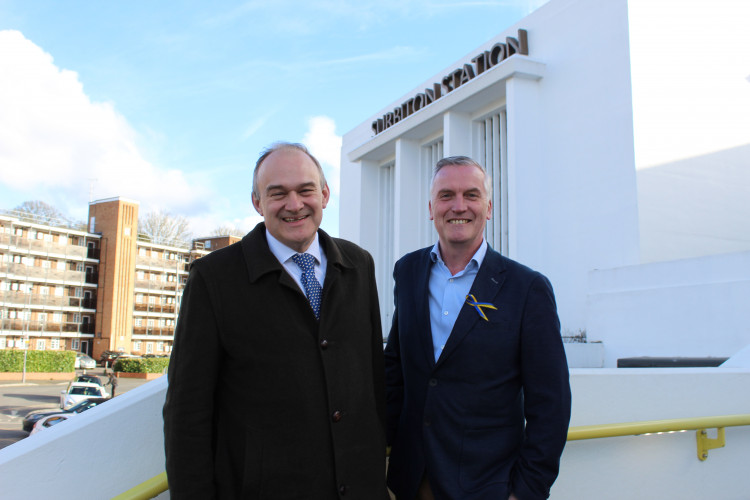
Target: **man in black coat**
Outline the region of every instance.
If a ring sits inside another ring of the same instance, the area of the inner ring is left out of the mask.
[[[384,384],[381,329],[373,262],[370,254],[348,241],[330,237],[318,227],[330,194],[319,162],[300,144],[276,143],[261,155],[254,170],[252,203],[265,220],[239,242],[194,261],[182,300],[168,375],[169,385],[164,411],[166,462],[171,498],[319,499],[326,500],[345,498],[384,500],[385,496]]]

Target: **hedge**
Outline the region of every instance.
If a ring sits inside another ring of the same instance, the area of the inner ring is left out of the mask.
[[[9,350],[0,350],[0,372],[23,372],[24,352],[27,352],[26,367],[26,372],[31,373],[37,372],[46,373],[56,373],[73,372],[75,363],[76,353],[73,351],[42,351],[30,350],[26,351],[17,349]]]
[[[139,373],[163,373],[169,363],[169,358],[124,358],[116,360],[113,368],[116,372]]]

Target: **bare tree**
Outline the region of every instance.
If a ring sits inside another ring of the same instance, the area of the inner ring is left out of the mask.
[[[55,226],[59,226],[85,230],[85,223],[72,220],[55,207],[41,200],[32,200],[24,202],[13,209],[14,215],[26,218],[36,223]]]
[[[238,228],[234,228],[230,226],[226,226],[222,225],[212,230],[209,236],[225,236],[229,235],[232,236],[243,237],[247,232]]]
[[[139,218],[139,226],[138,230],[139,234],[146,236],[150,242],[162,244],[189,243],[192,237],[188,220],[184,217],[179,215],[175,215],[163,210],[149,212],[143,217]]]

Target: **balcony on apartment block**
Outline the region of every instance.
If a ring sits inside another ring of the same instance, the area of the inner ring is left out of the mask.
[[[36,279],[60,282],[81,283],[96,285],[98,282],[98,272],[92,271],[63,270],[36,266],[31,266],[20,263],[12,263],[7,266],[7,270],[4,274],[0,266],[0,275],[5,274],[9,277],[16,277],[20,279]]]
[[[58,334],[68,334],[73,333],[90,334],[94,333],[95,327],[93,322],[57,322],[53,320],[35,320],[13,319],[4,319],[0,321],[0,330],[22,334],[28,333],[37,334],[47,334],[51,335]]]
[[[134,305],[134,310],[137,312],[147,312],[167,314],[174,314],[176,311],[176,304],[163,304],[141,303],[136,302]]]
[[[96,298],[87,297],[60,296],[45,294],[29,293],[17,291],[6,291],[0,295],[0,302],[8,306],[16,306],[20,307],[27,306],[42,306],[54,308],[70,308],[85,309],[95,311],[96,307]]]
[[[87,259],[99,259],[99,249],[66,243],[52,242],[44,240],[30,239],[22,236],[2,234],[0,237],[0,246],[7,246],[19,250],[25,250],[29,252],[40,253],[68,259],[82,260]]]

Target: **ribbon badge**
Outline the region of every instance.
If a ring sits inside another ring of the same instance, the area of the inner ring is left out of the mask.
[[[497,308],[490,303],[480,302],[477,301],[473,294],[466,295],[466,303],[471,306],[475,308],[480,317],[486,321],[489,321],[485,313],[482,309],[483,307],[488,309],[497,310]]]

